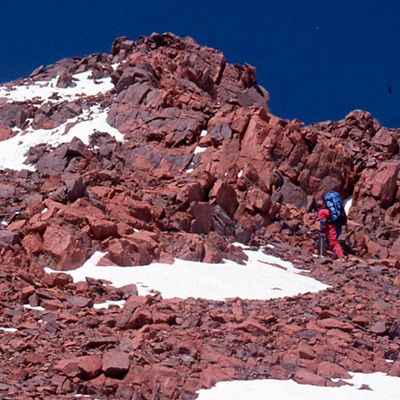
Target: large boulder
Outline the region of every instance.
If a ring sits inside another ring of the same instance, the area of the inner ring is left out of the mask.
[[[84,245],[81,235],[76,231],[75,232],[57,225],[50,225],[47,228],[43,236],[43,240],[42,251],[38,258],[48,262],[48,265],[57,270],[63,271],[74,269],[82,265],[88,256],[88,252]]]

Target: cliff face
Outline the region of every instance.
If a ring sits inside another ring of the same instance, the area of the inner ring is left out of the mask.
[[[100,265],[142,265],[156,261],[171,262],[173,258],[217,263],[226,258],[242,262],[246,256],[233,242],[258,246],[273,242],[288,257],[296,258],[319,277],[323,271],[335,283],[335,272],[317,264],[310,255],[314,252],[316,223],[311,206],[328,190],[337,189],[345,200],[352,197],[348,228],[342,238],[346,252],[358,256],[384,260],[387,268],[395,266],[400,254],[399,130],[383,128],[367,111],[353,110],[343,120],[306,125],[298,120],[284,120],[270,113],[268,92],[257,84],[255,67],[229,64],[221,52],[199,45],[189,38],[182,39],[170,34],[154,34],[135,42],[126,38],[116,38],[109,54],[95,54],[80,58],[69,58],[36,70],[27,78],[5,84],[0,89],[0,135],[1,141],[0,213],[3,223],[0,233],[0,262],[7,293],[16,292],[12,299],[25,301],[33,295],[39,304],[46,304],[49,310],[59,309],[63,290],[80,291],[60,272],[57,283],[43,270],[46,265],[63,272],[78,267],[97,249],[105,252]],[[191,393],[207,381],[210,386],[218,369],[221,378],[261,376],[290,377],[300,366],[316,373],[318,365],[307,361],[323,357],[325,347],[311,357],[308,347],[292,366],[290,353],[261,356],[268,344],[257,342],[252,350],[245,348],[249,363],[238,367],[235,360],[219,360],[212,371],[197,363],[202,372],[185,381],[185,391]],[[127,308],[122,316],[102,316],[101,321],[110,328],[141,328],[152,321],[168,324],[191,315],[188,327],[194,330],[201,323],[202,304],[179,305],[160,300],[157,296]],[[270,314],[242,327],[239,342],[247,347],[247,337],[260,332],[260,319],[267,325],[288,317],[291,304],[272,305]],[[94,372],[79,358],[79,374],[64,362],[53,368],[67,375],[65,392],[76,390],[76,379],[88,380],[98,376],[102,367]],[[201,348],[207,340],[207,334],[194,344],[189,341],[179,350],[178,338],[171,341],[171,349],[187,356],[183,370],[197,361],[190,347]],[[387,317],[383,331],[372,330],[367,338],[359,339],[367,360],[371,351],[364,342],[374,335],[389,334],[396,338],[399,330]],[[108,293],[101,282],[89,282],[81,291],[87,295],[124,297],[126,293]],[[335,320],[339,315],[331,313],[324,316],[339,326],[318,325],[316,332],[334,328],[348,344],[350,328]],[[239,323],[252,315],[251,308],[262,314],[262,304],[237,303]],[[214,324],[227,323],[227,306],[220,306],[207,323],[208,333]],[[129,378],[154,389],[150,370],[142,365],[138,376]],[[148,342],[147,357],[156,349],[157,341],[150,330],[140,337]],[[273,340],[274,346],[290,347],[279,335],[294,333],[288,327],[283,333],[279,327]],[[88,349],[112,347],[121,341],[109,338],[103,343],[87,343]],[[340,270],[350,280],[369,279],[369,273]],[[324,304],[311,307],[319,315],[336,300],[328,296]],[[343,307],[356,307],[343,288]],[[230,346],[216,345],[219,353],[229,357]],[[171,368],[157,366],[157,373],[170,377]],[[30,287],[6,280],[19,275]],[[370,291],[377,296],[383,291],[381,281]],[[368,325],[368,315],[362,315],[356,326]],[[109,367],[108,377],[125,375]],[[274,366],[273,372],[263,373],[263,365]],[[349,368],[357,361],[353,356],[347,363]],[[89,316],[77,321],[82,328]],[[380,346],[388,351],[390,346],[386,342]],[[173,383],[179,386],[178,378],[173,374]],[[377,369],[378,362],[366,370]],[[90,366],[100,361],[92,358]],[[28,359],[26,365],[37,365]]]

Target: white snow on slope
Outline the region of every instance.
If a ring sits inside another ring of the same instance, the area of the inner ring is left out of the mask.
[[[348,215],[350,210],[352,206],[352,197],[350,197],[344,201],[344,210],[345,208],[346,215]]]
[[[156,263],[144,266],[122,267],[113,266],[101,267],[95,265],[103,254],[96,253],[80,268],[69,272],[75,282],[83,280],[87,277],[110,280],[117,287],[132,283],[137,284],[140,295],[147,295],[152,289],[159,291],[164,298],[186,298],[190,297],[219,300],[236,297],[247,299],[268,299],[296,295],[307,292],[313,292],[324,290],[327,286],[309,277],[299,274],[300,270],[296,269],[293,264],[265,254],[261,251],[245,251],[249,258],[246,265],[240,265],[227,259],[223,264],[210,264],[176,259],[173,265]]]
[[[107,110],[101,110],[97,105],[88,110],[85,110],[80,116],[70,119],[65,123],[53,129],[40,129],[34,130],[29,127],[24,135],[20,130],[18,135],[4,141],[0,141],[0,169],[8,168],[17,170],[26,169],[34,170],[34,167],[24,164],[26,157],[25,155],[30,147],[45,143],[54,146],[69,142],[75,137],[79,138],[86,144],[88,144],[89,138],[95,131],[106,132],[121,142],[124,136],[116,129],[110,126],[106,121],[107,115]],[[71,128],[66,132],[67,126]]]
[[[18,330],[15,328],[8,328],[0,327],[0,331],[11,333],[14,333]]]
[[[89,77],[93,71],[86,71],[72,76],[77,86],[68,88],[60,88],[56,86],[59,77],[58,76],[49,81],[38,81],[34,82],[27,79],[24,83],[13,88],[8,88],[4,86],[0,87],[0,97],[6,97],[9,102],[16,101],[36,100],[41,101],[49,101],[55,103],[66,100],[71,101],[80,97],[84,97],[106,92],[112,89],[114,86],[111,81],[110,77],[100,79],[95,81]],[[50,98],[56,93],[60,99]],[[114,69],[118,65],[113,65]]]
[[[280,380],[265,380],[243,381],[220,382],[214,387],[208,390],[201,390],[196,393],[200,394],[196,400],[296,400],[336,400],[340,399],[347,400],[400,400],[400,395],[399,388],[400,382],[400,378],[388,376],[382,373],[368,374],[356,373],[352,374],[353,378],[345,381],[355,386],[344,386],[333,388],[298,384],[291,380],[286,381]],[[363,384],[368,386],[373,390],[359,390]]]
[[[194,150],[194,154],[198,154],[203,152],[207,150],[207,147],[203,147],[197,146]]]

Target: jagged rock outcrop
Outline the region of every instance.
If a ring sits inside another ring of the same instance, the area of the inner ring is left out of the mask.
[[[320,123],[307,126],[297,120],[291,121],[280,119],[269,112],[267,91],[257,85],[254,67],[228,64],[222,52],[200,46],[189,38],[181,39],[171,34],[154,34],[136,42],[123,38],[116,39],[109,54],[100,54],[79,58],[66,59],[37,71],[29,78],[35,81],[49,80],[88,71],[94,80],[110,76],[115,88],[111,92],[67,101],[38,104],[27,101],[23,104],[16,102],[3,104],[2,123],[8,129],[24,126],[29,115],[32,128],[55,128],[94,104],[104,104],[108,109],[107,122],[125,135],[123,144],[100,132],[92,136],[89,147],[77,140],[54,149],[41,146],[30,150],[28,162],[35,163],[39,176],[35,177],[37,186],[50,175],[58,177],[58,182],[41,194],[44,202],[47,198],[63,204],[63,209],[72,207],[89,216],[93,209],[82,210],[90,204],[95,206],[97,218],[114,227],[110,235],[94,233],[85,218],[78,221],[86,239],[87,255],[103,241],[102,247],[107,249],[108,237],[122,237],[136,228],[160,233],[181,231],[204,234],[215,232],[229,239],[261,244],[270,239],[270,232],[284,242],[309,248],[313,239],[309,235],[312,217],[304,215],[326,190],[338,189],[343,197],[354,196],[346,245],[348,251],[379,257],[397,257],[399,233],[397,226],[399,131],[382,127],[368,112],[354,111],[341,121]],[[207,210],[207,216],[200,212],[199,203]],[[22,240],[26,233],[16,229]]]

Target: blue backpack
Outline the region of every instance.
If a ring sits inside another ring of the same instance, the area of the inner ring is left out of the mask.
[[[330,222],[338,224],[343,225],[347,223],[347,217],[343,205],[343,203],[338,192],[336,191],[332,191],[327,193],[323,197],[325,203],[330,212]]]

